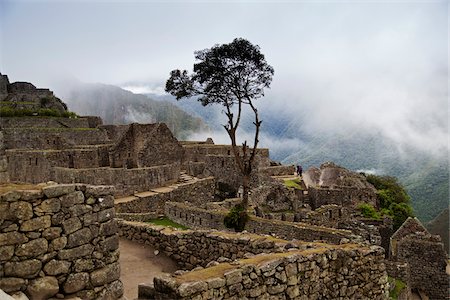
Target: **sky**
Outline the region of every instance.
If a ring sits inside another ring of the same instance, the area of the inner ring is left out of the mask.
[[[0,1],[0,73],[8,74],[11,81],[29,81],[40,87],[55,88],[62,79],[75,79],[85,82],[97,82],[118,85],[136,92],[148,92],[163,93],[164,84],[172,69],[192,69],[194,51],[229,42],[240,36],[259,46],[268,63],[274,67],[275,73],[271,88],[260,102],[261,108],[291,116],[302,115],[304,126],[311,131],[343,131],[356,129],[376,130],[385,137],[430,153],[445,153],[449,148],[448,53],[448,29],[449,1],[217,1]]]

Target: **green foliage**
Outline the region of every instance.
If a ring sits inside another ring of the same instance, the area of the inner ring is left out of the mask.
[[[35,116],[54,117],[75,118],[79,117],[73,112],[66,111],[62,112],[54,109],[16,109],[9,107],[0,107],[0,117],[20,117]]]
[[[167,226],[184,230],[189,229],[189,228],[183,225],[177,223],[173,221],[166,217],[162,217],[164,218],[153,219],[146,222],[162,226]]]
[[[246,210],[240,205],[236,205],[236,206],[230,209],[229,213],[225,216],[224,221],[224,225],[228,228],[233,228],[236,232],[240,232],[244,230],[245,226],[249,219],[249,216]]]
[[[402,281],[398,279],[390,277],[388,277],[388,281],[392,284],[396,284],[394,288],[390,290],[389,295],[390,299],[395,300],[397,300],[400,295],[402,291],[402,290],[406,288],[406,284]]]
[[[284,180],[284,185],[289,188],[293,188],[295,189],[302,190],[301,183],[300,179],[296,178],[297,179],[290,179]]]
[[[194,64],[194,71],[192,75],[185,70],[173,70],[170,77],[166,83],[166,91],[174,96],[178,99],[199,96],[197,100],[205,106],[210,104],[217,103],[227,107],[237,104],[247,104],[248,101],[259,98],[263,95],[264,88],[268,88],[271,83],[274,70],[266,61],[264,55],[260,52],[259,47],[242,38],[237,38],[228,44],[216,45],[209,49],[201,50],[195,52],[195,57],[198,63]],[[242,102],[245,98],[246,102]]]
[[[377,189],[377,196],[380,204],[381,214],[392,216],[395,230],[399,228],[408,217],[414,216],[412,208],[410,205],[410,198],[406,191],[396,178],[388,176],[367,175],[367,181],[370,183]],[[369,215],[372,212],[366,211]]]
[[[380,213],[370,204],[366,203],[362,203],[358,205],[358,208],[361,212],[364,217],[378,220],[382,219]]]

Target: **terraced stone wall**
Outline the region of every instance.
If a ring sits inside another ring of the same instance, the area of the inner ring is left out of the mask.
[[[252,233],[273,235],[290,240],[294,239],[311,242],[319,240],[334,244],[339,244],[343,239],[352,240],[356,237],[350,231],[311,225],[304,223],[294,223],[276,220],[270,220],[256,217],[252,217],[246,225],[246,230]],[[180,203],[170,202],[166,202],[165,216],[176,222],[192,228],[203,229],[207,229],[212,228],[220,230],[226,230],[223,224],[224,215],[228,212],[225,210],[207,210]]]
[[[115,188],[115,196],[131,195],[137,192],[144,192],[156,187],[162,186],[176,182],[180,172],[180,164],[170,164],[161,166],[131,169],[119,168],[111,168],[107,167],[101,168],[88,168],[82,169],[62,168],[58,167],[54,168],[54,178],[61,183],[87,183],[97,185],[113,185]]]
[[[150,192],[141,194],[137,194],[133,196],[125,202],[117,203],[116,206],[116,211],[120,213],[152,213],[155,215],[160,215],[164,214],[165,208],[165,203],[170,201],[177,202],[188,202],[198,207],[203,207],[208,203],[214,201],[214,197],[215,179],[212,177],[208,177],[193,182],[178,184],[173,188],[154,189],[154,192]]]
[[[118,228],[115,218],[113,188],[104,186],[74,185],[55,185],[51,186],[26,186],[27,190],[13,190],[0,195],[0,289],[10,293],[20,291],[25,292],[30,299],[47,299],[54,296],[58,298],[76,296],[82,299],[119,299],[123,293],[123,286],[119,278],[120,274],[118,242]]]
[[[263,236],[247,233],[220,232],[211,230],[177,230],[166,227],[154,225],[150,223],[135,222],[120,220],[118,222],[120,236],[136,242],[149,244],[163,252],[177,262],[180,268],[190,270],[198,266],[206,267],[210,262],[217,261],[231,260],[261,253],[271,253],[287,251],[288,248],[295,249],[302,249],[322,247],[325,244],[315,243],[292,242],[267,236]]]
[[[155,277],[153,286],[149,285],[146,289],[140,289],[140,299],[306,299],[388,299],[388,288],[387,277],[383,260],[383,249],[376,246],[365,248],[353,245],[343,245],[332,248],[319,248],[271,254],[262,254],[232,263],[222,263],[205,269],[197,270],[178,275]]]
[[[19,128],[30,127],[53,128],[95,128],[96,126],[101,124],[101,119],[98,117],[91,117],[69,118],[47,117],[19,117],[21,118],[13,117],[2,117],[0,120],[0,128]]]

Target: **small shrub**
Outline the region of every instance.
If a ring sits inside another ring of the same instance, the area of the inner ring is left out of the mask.
[[[391,285],[394,285],[394,288],[390,289],[389,295],[390,299],[397,300],[400,295],[402,291],[402,290],[406,288],[406,284],[402,281],[396,278],[390,277],[389,276],[388,280]]]
[[[249,219],[249,216],[247,212],[242,206],[238,205],[236,205],[236,206],[230,209],[229,213],[225,216],[224,221],[224,225],[228,228],[233,228],[236,232],[240,232],[244,230],[245,226]]]
[[[371,204],[366,203],[362,203],[358,205],[358,208],[361,212],[363,216],[369,218],[373,219],[380,220],[381,218],[380,214],[376,210]]]

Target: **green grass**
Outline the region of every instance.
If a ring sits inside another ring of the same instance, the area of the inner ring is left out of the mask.
[[[189,228],[183,225],[177,223],[171,220],[166,217],[162,217],[164,218],[153,219],[146,222],[162,226],[167,226],[184,230],[190,229]]]
[[[288,180],[284,180],[284,185],[289,188],[293,188],[295,189],[302,190],[301,183],[300,179],[286,179]]]
[[[38,109],[17,109],[9,107],[5,107],[1,106],[0,109],[0,117],[27,117],[31,116],[33,117],[37,116],[54,117],[75,118],[79,117],[73,112],[66,111],[62,112],[54,109],[46,109],[42,108]]]
[[[390,277],[389,278],[389,282],[395,282],[395,288],[390,291],[389,295],[390,299],[397,300],[403,289],[406,288],[406,284],[402,281],[398,279]]]

